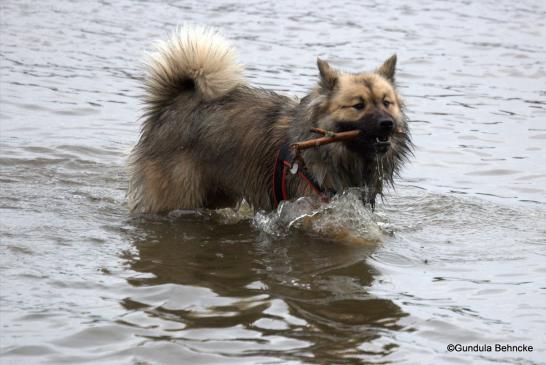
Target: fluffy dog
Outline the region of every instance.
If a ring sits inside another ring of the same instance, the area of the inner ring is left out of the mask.
[[[179,28],[166,42],[159,43],[155,53],[150,55],[145,83],[145,110],[140,138],[129,159],[130,173],[128,201],[131,212],[154,213],[180,209],[235,207],[243,198],[255,209],[272,210],[283,200],[318,194],[324,198],[350,187],[362,187],[362,201],[373,205],[377,195],[381,195],[385,182],[391,183],[411,151],[412,146],[402,100],[395,87],[396,54],[392,56],[373,72],[352,74],[337,70],[321,59],[317,60],[320,80],[308,95],[299,100],[249,85],[244,79],[242,66],[236,63],[234,48],[213,29],[201,27]],[[302,151],[304,166],[294,166],[291,145],[295,142],[315,138],[309,129],[318,128],[333,131],[361,130],[361,136],[354,140],[334,143]]]

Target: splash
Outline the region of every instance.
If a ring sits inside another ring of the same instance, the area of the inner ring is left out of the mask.
[[[253,222],[256,228],[273,237],[285,237],[292,232],[298,231],[325,239],[360,244],[373,243],[381,241],[389,234],[388,223],[385,217],[373,212],[362,204],[360,191],[355,188],[333,198],[329,203],[323,203],[317,200],[307,197],[300,198],[294,201],[283,201],[275,211],[267,213],[259,211],[254,217]]]
[[[217,223],[229,225],[252,220],[254,215],[254,211],[250,205],[243,199],[236,207],[232,208],[227,208],[219,209],[211,211],[211,216]]]

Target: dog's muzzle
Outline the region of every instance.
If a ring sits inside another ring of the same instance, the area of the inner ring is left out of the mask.
[[[379,134],[375,138],[375,150],[379,153],[383,153],[387,152],[391,145],[391,137],[394,131],[395,124],[392,119],[384,119],[377,122],[377,129]]]
[[[372,115],[358,122],[341,122],[337,124],[336,129],[337,132],[352,130],[361,130],[361,136],[354,140],[346,142],[346,145],[352,150],[358,153],[363,153],[367,154],[374,153],[386,153],[391,146],[391,138],[394,133],[397,126],[395,121],[388,115],[382,114],[384,115]]]

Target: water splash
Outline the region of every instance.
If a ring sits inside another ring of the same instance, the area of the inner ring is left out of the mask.
[[[357,189],[353,189],[333,198],[329,203],[323,203],[315,199],[307,197],[300,198],[294,201],[285,201],[280,204],[277,210],[269,213],[259,212],[254,216],[253,222],[256,228],[271,236],[282,238],[295,231],[302,232],[325,239],[360,244],[373,243],[381,241],[390,233],[388,229],[389,225],[385,217],[375,213],[363,205],[360,197],[362,192]]]

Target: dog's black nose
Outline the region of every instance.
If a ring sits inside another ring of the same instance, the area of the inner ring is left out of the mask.
[[[379,124],[379,126],[382,131],[391,132],[394,128],[394,123],[393,121],[389,119],[384,119],[386,120],[380,120],[378,124]]]

